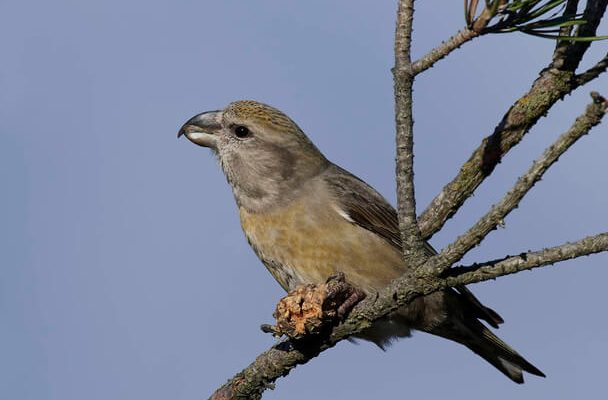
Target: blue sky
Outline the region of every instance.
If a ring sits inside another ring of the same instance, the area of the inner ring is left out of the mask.
[[[290,115],[330,159],[363,178],[394,202],[394,137],[391,75],[395,1],[339,1],[88,1],[20,2],[7,0],[0,3],[0,178],[4,193],[0,198],[0,399],[202,399],[275,341],[259,331],[259,324],[271,322],[274,306],[283,293],[248,247],[240,228],[230,189],[210,153],[174,136],[182,123],[197,112],[219,108],[236,99],[252,98],[274,105]],[[528,377],[526,385],[516,386],[472,353],[458,345],[420,333],[382,352],[369,343],[342,343],[278,382],[265,399],[452,397],[507,399],[596,398],[603,391],[608,329],[604,314],[608,256],[600,255],[472,286],[481,299],[501,313],[506,322],[497,333],[549,376],[545,379]],[[488,36],[470,43],[418,79],[415,88],[416,178],[419,208],[423,208],[454,174],[483,136],[488,135],[510,104],[527,89],[551,55],[553,42],[516,34]],[[604,123],[583,139],[553,167],[513,214],[466,261],[480,261],[573,240],[606,230],[608,134]],[[555,137],[565,130],[588,103],[590,90],[606,91],[605,76],[561,101],[535,128],[432,243],[440,249],[487,210]],[[414,52],[419,56],[462,26],[462,2],[420,1],[416,15]],[[606,53],[606,43],[593,44],[586,66]]]

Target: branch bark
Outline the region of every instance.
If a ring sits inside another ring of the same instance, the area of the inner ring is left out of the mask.
[[[593,42],[587,41],[576,41],[574,42],[563,40],[557,43],[553,59],[552,67],[562,70],[575,71],[579,65],[585,53]],[[596,35],[597,28],[606,10],[608,4],[608,0],[588,0],[583,13],[583,19],[587,22],[580,26],[577,33],[578,37],[592,37]],[[570,2],[573,4],[567,4],[566,11],[570,12],[576,10],[575,2]]]
[[[273,383],[279,378],[287,375],[296,366],[307,362],[338,342],[370,326],[377,319],[412,301],[416,298],[450,287],[481,282],[522,271],[545,266],[583,256],[608,251],[608,232],[585,238],[573,243],[569,243],[539,251],[525,253],[515,256],[471,266],[454,268],[447,277],[430,279],[403,277],[395,281],[374,299],[366,299],[357,306],[346,321],[334,328],[329,336],[309,338],[305,341],[296,342],[287,340],[279,343],[258,356],[255,361],[217,390],[210,398],[211,400],[260,399],[264,391],[274,387]]]
[[[523,198],[550,167],[579,139],[590,131],[592,127],[600,123],[608,108],[608,102],[594,91],[591,95],[593,100],[587,107],[584,113],[577,118],[569,130],[562,134],[543,154],[539,159],[535,161],[527,172],[519,178],[514,187],[475,224],[463,235],[449,245],[436,257],[422,269],[422,273],[427,273],[439,275],[456,263],[469,251],[483,240],[511,211],[517,207]]]
[[[435,63],[444,58],[453,51],[457,49],[467,42],[485,33],[484,30],[494,16],[493,12],[486,6],[478,17],[471,22],[470,26],[459,31],[449,39],[433,49],[425,55],[413,63],[411,69],[413,75],[415,76],[424,71],[432,67]],[[477,1],[469,11],[475,15],[477,7]],[[465,8],[467,5],[467,1],[465,1]],[[474,15],[469,16],[472,19]]]
[[[461,168],[459,174],[443,188],[419,217],[418,221],[423,238],[428,239],[441,229],[447,220],[451,218],[477,188],[493,171],[508,151],[518,144],[542,116],[559,100],[580,86],[598,75],[587,75],[588,80],[576,79],[575,71],[589,46],[589,42],[572,42],[560,41],[557,46],[551,64],[542,71],[528,92],[514,103],[490,136],[486,137]],[[583,18],[588,21],[579,32],[579,36],[595,36],[600,20],[606,9],[608,0],[590,0],[587,5]]]
[[[428,53],[416,61],[412,65],[412,73],[416,75],[432,67],[437,62],[444,58],[452,52],[460,47],[467,42],[479,36],[480,33],[468,28],[464,28],[451,37],[449,39],[433,49]]]
[[[579,86],[583,85],[592,80],[596,78],[600,75],[605,72],[608,67],[608,54],[595,64],[595,65],[584,72],[576,76],[576,81]]]
[[[403,248],[404,262],[409,265],[417,265],[425,260],[424,245],[417,221],[415,196],[413,163],[414,159],[413,144],[412,86],[415,79],[411,69],[411,58],[410,54],[414,4],[414,0],[401,0],[398,7],[395,37],[395,65],[393,69],[395,105],[396,135],[396,164],[397,208]]]
[[[454,286],[454,280],[461,284],[468,284],[478,282],[486,276],[502,276],[549,265],[559,262],[601,252],[606,250],[608,246],[608,233],[604,233],[594,236],[590,236],[573,243],[568,243],[561,245],[534,252],[529,252],[497,260],[466,266],[455,267],[447,271],[449,276],[445,278],[448,286]]]

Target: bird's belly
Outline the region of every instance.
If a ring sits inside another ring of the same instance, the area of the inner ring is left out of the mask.
[[[284,289],[290,290],[303,283],[321,283],[334,273],[340,271],[345,273],[347,280],[364,290],[371,291],[380,289],[402,273],[404,269],[399,252],[384,240],[376,235],[349,221],[332,209],[310,209],[311,205],[296,203],[271,213],[257,214],[240,209],[241,224],[248,240],[255,252]]]

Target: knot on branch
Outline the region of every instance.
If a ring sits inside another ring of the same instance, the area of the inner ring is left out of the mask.
[[[604,108],[603,110],[605,111],[608,104],[607,100],[596,91],[592,91],[590,94],[595,104],[599,104],[604,106]]]
[[[358,302],[365,298],[365,293],[346,282],[344,274],[340,272],[330,277],[325,283],[316,285],[309,284],[298,287],[280,300],[273,315],[276,320],[276,326],[262,326],[263,331],[272,333],[276,336],[285,335],[293,339],[300,339],[307,335],[321,333],[325,327],[336,324],[342,320]]]

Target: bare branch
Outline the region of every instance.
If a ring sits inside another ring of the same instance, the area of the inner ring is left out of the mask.
[[[553,58],[552,68],[574,72],[577,68],[587,50],[592,42],[588,41],[577,41],[573,42],[565,40],[561,40],[556,46]],[[597,28],[606,10],[608,4],[608,0],[588,0],[582,18],[586,23],[580,26],[576,35],[579,37],[592,37],[596,35]],[[570,1],[567,5],[570,11],[576,11],[576,6]]]
[[[412,89],[414,78],[411,69],[411,58],[410,53],[413,16],[413,0],[401,0],[398,7],[395,37],[395,67],[393,68],[395,105],[396,133],[396,171],[399,226],[401,233],[405,262],[411,265],[424,261],[424,245],[417,221],[415,199],[413,161],[413,127],[412,104]]]
[[[588,106],[583,114],[577,118],[571,128],[560,136],[543,154],[539,159],[535,161],[527,172],[519,178],[515,186],[474,225],[464,234],[448,246],[437,256],[433,262],[426,265],[423,272],[440,274],[457,262],[471,249],[477,245],[513,210],[548,169],[552,165],[579,139],[590,131],[592,127],[600,123],[608,107],[608,102],[597,93],[592,93],[593,102]]]
[[[289,341],[283,341],[260,354],[253,363],[237,374],[211,396],[210,400],[256,399],[260,399],[265,390],[273,387],[272,383],[277,379],[288,374],[296,366],[305,363],[316,356],[328,347],[321,346],[315,351],[305,351],[294,348]]]
[[[467,42],[470,41],[480,35],[480,33],[465,27],[464,29],[459,31],[453,36],[433,49],[428,53],[416,61],[412,65],[412,73],[416,75],[432,67],[435,63],[444,58],[453,51],[457,49]]]
[[[414,76],[432,67],[437,62],[442,59],[465,43],[485,33],[484,29],[495,15],[496,10],[492,10],[486,6],[478,17],[474,21],[473,18],[477,8],[478,1],[474,1],[470,4],[465,0],[465,13],[467,21],[471,21],[470,26],[461,30],[444,42],[413,63],[411,69]],[[500,0],[494,4],[497,6],[504,1]]]
[[[556,45],[552,59],[554,60],[563,60],[567,52],[571,42],[567,40],[557,40]],[[564,10],[563,15],[574,15],[577,13],[579,0],[568,0]],[[570,36],[575,26],[569,25],[571,26],[565,26],[560,28],[559,36]]]
[[[451,268],[447,271],[449,275],[446,279],[447,285],[451,287],[462,284],[469,284],[510,274],[512,274],[522,271],[554,264],[558,262],[576,258],[601,252],[608,251],[608,233],[603,233],[595,236],[588,237],[573,243],[569,243],[535,252],[529,252],[501,259],[468,266]]]
[[[386,315],[397,308],[409,303],[416,298],[450,287],[475,283],[497,278],[501,276],[548,265],[591,254],[608,251],[608,232],[588,237],[573,243],[569,243],[539,251],[525,253],[515,256],[471,266],[454,268],[448,271],[448,276],[444,278],[434,277],[430,280],[405,276],[398,279],[380,293],[376,299],[368,299],[359,304],[344,323],[335,327],[330,336],[309,338],[304,342],[283,341],[257,357],[255,361],[220,388],[210,398],[214,400],[243,399],[260,399],[263,391],[273,387],[273,383],[279,378],[287,375],[295,366],[304,364],[325,350],[334,346],[337,342],[370,326],[373,321]]]
[[[486,5],[480,15],[475,19],[471,25],[471,29],[476,32],[484,33],[484,29],[488,26],[489,22],[495,17],[499,6],[504,4],[508,1],[504,0],[495,0],[492,2],[486,2]]]
[[[493,171],[508,151],[519,143],[540,118],[559,100],[600,73],[599,69],[595,71],[596,75],[588,75],[586,80],[575,78],[574,72],[589,46],[589,42],[574,42],[565,46],[562,41],[558,45],[551,65],[542,71],[528,92],[515,102],[496,127],[492,135],[484,138],[481,144],[463,165],[458,175],[449,183],[442,190],[431,202],[419,217],[418,221],[423,238],[428,239],[441,229],[447,220],[452,217],[477,188]],[[588,23],[582,26],[578,36],[594,36],[601,17],[605,12],[608,0],[590,0],[587,5],[584,16]],[[569,7],[575,7],[571,1]]]
[[[523,137],[538,120],[562,97],[573,90],[576,84],[572,82],[572,73],[568,72],[552,70],[545,70],[534,83],[531,89],[512,106],[495,129],[493,134],[483,139],[482,143],[462,166],[458,175],[450,182],[442,190],[430,203],[418,219],[423,238],[428,239],[443,227],[446,221],[454,215],[477,188],[493,171],[508,151],[520,142]]]
[[[599,75],[602,64],[591,75],[586,75],[584,79],[575,79],[574,71],[566,68],[574,67],[574,58],[568,53],[569,62],[553,63],[561,67],[551,66],[543,70],[528,92],[514,103],[494,130],[493,134],[483,139],[482,143],[462,166],[458,175],[450,182],[442,190],[431,202],[419,217],[418,221],[423,238],[428,239],[441,229],[447,220],[451,218],[484,180],[490,175],[506,153],[521,141],[535,123],[559,100],[583,84]],[[577,46],[576,54],[579,62],[583,55]],[[594,34],[596,30],[585,33],[589,35]]]
[[[600,75],[605,72],[608,66],[608,54],[597,63],[586,71],[580,74],[576,75],[575,79],[577,84],[580,86],[596,78]]]

